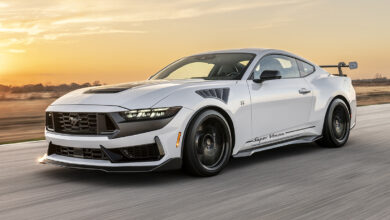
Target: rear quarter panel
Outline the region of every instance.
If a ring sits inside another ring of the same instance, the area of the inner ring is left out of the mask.
[[[354,89],[352,85],[351,79],[347,77],[334,76],[325,71],[318,67],[317,66],[317,71],[310,75],[305,78],[310,85],[314,96],[313,103],[313,111],[310,117],[310,120],[318,129],[319,134],[321,134],[327,110],[330,104],[335,97],[340,96],[344,97],[350,109],[351,117],[351,127],[355,126],[356,120],[356,94]]]

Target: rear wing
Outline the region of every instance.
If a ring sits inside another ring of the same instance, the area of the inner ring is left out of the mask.
[[[342,69],[343,68],[356,69],[358,68],[358,63],[356,62],[349,62],[348,65],[344,62],[339,62],[338,65],[322,65],[319,67],[324,68],[338,68],[339,74],[337,75],[342,76],[347,76],[343,74]]]

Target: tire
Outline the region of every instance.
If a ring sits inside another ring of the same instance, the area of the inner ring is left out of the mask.
[[[323,147],[332,148],[336,148],[344,146],[347,141],[349,137],[350,131],[350,113],[348,108],[346,104],[342,99],[336,98],[332,102],[328,108],[324,123],[323,132],[323,137],[315,142]]]
[[[232,137],[229,125],[226,119],[219,112],[212,110],[205,110],[197,115],[191,122],[188,128],[188,131],[185,138],[185,144],[183,154],[183,168],[188,172],[193,175],[206,177],[209,176],[213,176],[219,173],[227,164],[230,158],[232,150]]]

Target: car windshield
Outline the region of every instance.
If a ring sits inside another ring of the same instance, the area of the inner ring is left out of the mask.
[[[213,54],[197,55],[184,58],[177,61],[168,66],[156,74],[151,78],[152,80],[161,79],[195,79],[218,80],[240,80],[245,71],[255,56],[254,54],[246,53],[217,53]]]

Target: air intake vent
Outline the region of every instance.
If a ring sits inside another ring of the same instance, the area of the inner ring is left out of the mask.
[[[160,153],[157,144],[153,143],[152,144],[142,145],[121,148],[109,149],[105,149],[115,154],[119,155],[120,158],[116,162],[129,162],[156,161],[161,159],[164,155],[164,153]],[[62,156],[69,157],[84,159],[101,160],[110,160],[108,156],[101,149],[83,148],[79,148],[56,145],[50,142],[48,150],[48,155],[52,155],[54,154]]]
[[[103,160],[109,160],[107,156],[101,151],[101,149],[78,148],[61,146],[50,143],[49,145],[48,154],[49,155],[55,154],[67,157],[71,157],[84,159]]]
[[[215,98],[220,100],[226,103],[228,102],[229,94],[230,89],[228,88],[214,88],[216,89],[211,89],[199,90],[195,92],[204,98]]]

